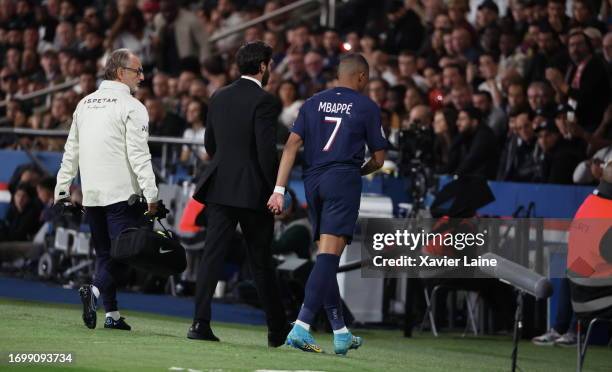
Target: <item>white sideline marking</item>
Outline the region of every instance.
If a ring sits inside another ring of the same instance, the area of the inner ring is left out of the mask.
[[[324,372],[326,371],[321,371],[303,370],[277,370],[259,369],[261,370],[256,370],[253,372]]]

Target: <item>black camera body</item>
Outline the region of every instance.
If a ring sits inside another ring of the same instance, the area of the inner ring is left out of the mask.
[[[399,132],[398,149],[399,147],[399,168],[402,175],[410,175],[416,166],[429,168],[433,166],[433,151],[435,135],[431,126],[423,124],[419,121],[410,122],[408,129],[404,129]]]

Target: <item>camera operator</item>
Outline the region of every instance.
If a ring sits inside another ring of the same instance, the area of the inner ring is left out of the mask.
[[[97,299],[101,294],[106,312],[105,328],[128,330],[132,329],[119,314],[116,297],[116,290],[119,277],[125,272],[125,266],[111,259],[110,252],[112,241],[126,228],[140,226],[143,222],[143,208],[133,208],[128,205],[128,200],[132,194],[143,193],[148,203],[148,215],[157,214],[157,202],[158,192],[155,181],[148,144],[148,130],[149,118],[145,107],[132,95],[144,79],[141,61],[127,49],[119,49],[112,52],[105,66],[104,79],[98,90],[82,99],[75,110],[60,169],[58,173],[55,194],[56,204],[69,205],[69,188],[76,174],[80,171],[83,199],[96,253],[96,273],[93,285],[83,285],[79,291],[83,305],[83,320],[86,326],[92,329],[96,327],[96,313]]]

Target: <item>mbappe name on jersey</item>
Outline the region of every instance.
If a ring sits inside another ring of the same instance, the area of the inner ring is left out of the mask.
[[[341,114],[345,114],[350,115],[350,111],[354,103],[341,103],[325,102],[321,101],[319,104],[318,111],[320,112],[322,111],[326,113]]]

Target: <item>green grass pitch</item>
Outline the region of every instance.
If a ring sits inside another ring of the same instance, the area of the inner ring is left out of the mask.
[[[365,343],[361,349],[349,352],[348,357],[339,357],[332,354],[315,355],[286,347],[270,350],[266,345],[266,332],[264,327],[214,323],[213,329],[223,342],[215,343],[188,340],[185,336],[190,321],[186,319],[126,311],[122,313],[133,328],[132,332],[105,330],[100,323],[103,312],[98,312],[98,329],[90,330],[82,325],[80,307],[0,299],[0,351],[4,360],[0,362],[0,370],[55,371],[63,370],[86,371],[168,371],[172,370],[225,371],[288,370],[331,371],[453,371],[510,371],[511,341],[509,337],[463,337],[445,334],[436,339],[428,333],[416,333],[414,338],[403,338],[400,331],[358,330],[354,333],[364,337]],[[524,341],[519,345],[519,365],[523,371],[575,371],[575,349],[564,349],[556,347],[536,347]],[[72,352],[75,360],[71,365],[10,365],[6,364],[7,352]],[[612,350],[604,347],[591,347],[587,356],[585,371],[612,372]],[[324,349],[333,353],[330,334],[314,334]]]

